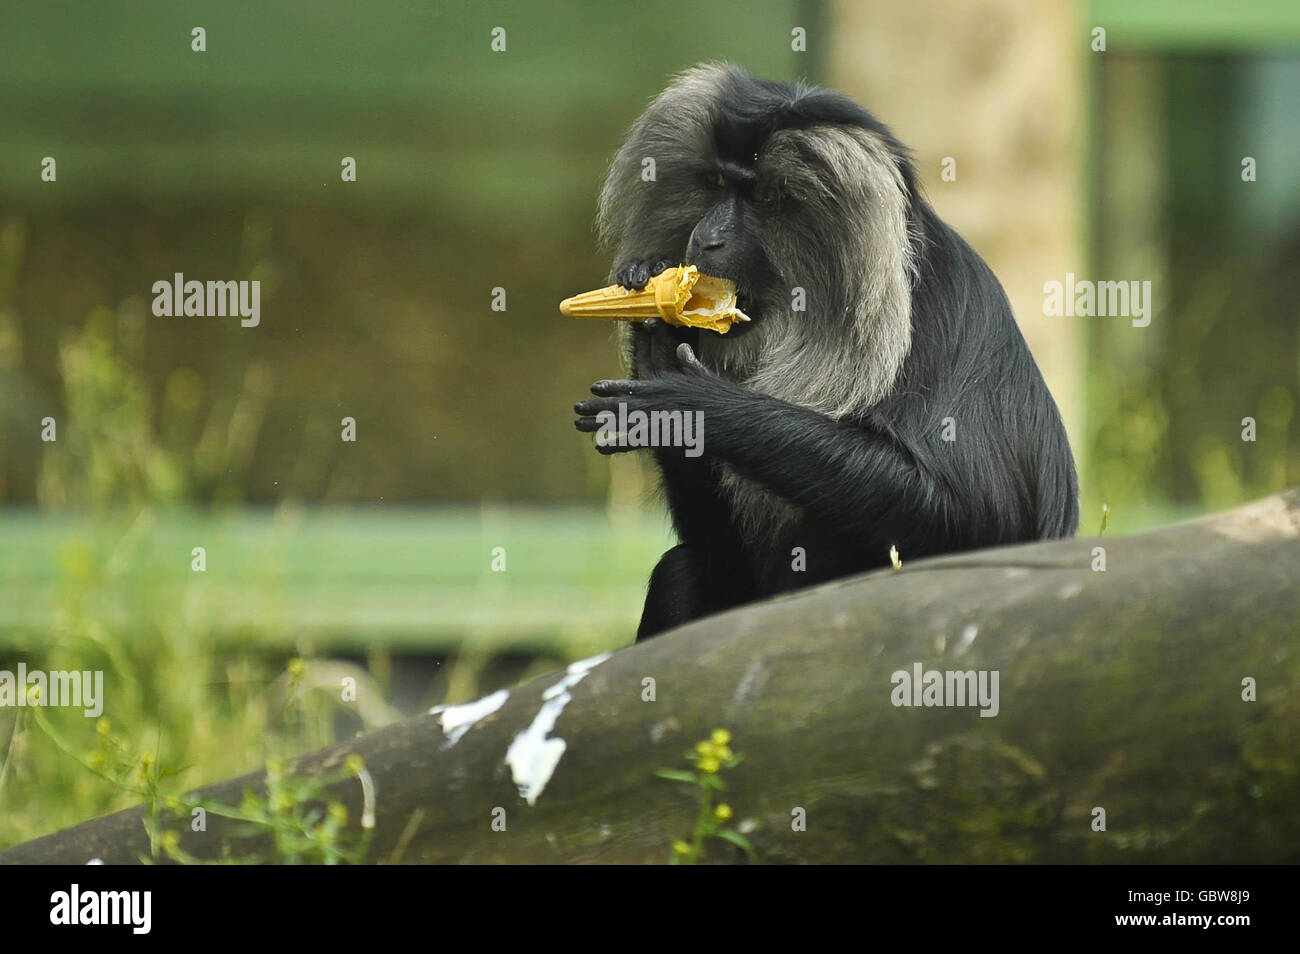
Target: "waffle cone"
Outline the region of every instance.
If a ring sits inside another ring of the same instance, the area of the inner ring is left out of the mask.
[[[580,294],[564,300],[560,305],[561,313],[570,317],[633,321],[658,318],[677,326],[706,328],[724,335],[735,322],[751,320],[735,306],[736,294],[734,283],[726,279],[702,275],[694,265],[669,268],[648,281],[644,289],[634,292],[619,285],[613,285]]]

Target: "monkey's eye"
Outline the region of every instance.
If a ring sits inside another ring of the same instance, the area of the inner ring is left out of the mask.
[[[726,180],[723,172],[719,170],[706,175],[706,181],[710,188],[719,189],[726,187]]]

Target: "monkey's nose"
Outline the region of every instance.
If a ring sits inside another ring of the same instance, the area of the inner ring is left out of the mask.
[[[698,262],[699,257],[703,254],[717,251],[725,247],[726,241],[721,234],[714,232],[701,235],[697,233],[692,235],[687,248],[687,260],[691,262]]]

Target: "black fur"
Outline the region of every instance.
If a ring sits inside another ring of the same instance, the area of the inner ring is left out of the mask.
[[[742,289],[760,289],[776,270],[756,250],[765,215],[742,172],[776,130],[846,125],[866,130],[888,145],[906,193],[911,246],[911,344],[890,391],[874,404],[838,418],[754,390],[696,358],[701,333],[650,321],[633,329],[633,379],[596,382],[592,398],[575,406],[580,431],[596,430],[596,415],[625,403],[629,409],[703,411],[705,425],[704,456],[687,459],[679,448],[654,451],[680,544],[667,552],[652,575],[638,640],[704,615],[797,587],[888,565],[891,545],[906,559],[1072,534],[1078,519],[1074,463],[1058,412],[1011,314],[1002,286],[977,254],[939,218],[919,192],[908,153],[871,114],[838,94],[758,81],[735,69],[727,70],[713,118],[713,155],[699,157],[702,169],[736,167],[711,204],[685,195],[676,207],[709,208],[696,222],[714,216],[723,202],[734,206],[723,218],[729,254],[740,248],[746,259],[712,268],[694,227],[670,240],[654,233],[644,256],[619,263],[618,281],[638,287],[669,264],[694,260],[707,272],[736,278]],[[726,493],[719,464],[790,503],[793,516],[764,535],[746,531],[733,494]],[[673,204],[672,179],[653,198],[660,207]],[[824,232],[834,237],[854,223],[823,221]],[[956,441],[942,440],[945,417],[955,419]],[[806,571],[793,569],[795,547],[806,552]]]

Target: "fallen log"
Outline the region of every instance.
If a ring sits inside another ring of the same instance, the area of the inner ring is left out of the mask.
[[[294,773],[327,772],[358,752],[375,780],[377,816],[368,858],[381,862],[663,862],[674,839],[689,838],[699,808],[687,788],[656,777],[657,768],[685,768],[682,753],[717,726],[728,729],[745,761],[725,774],[734,827],[746,833],[760,862],[1086,862],[1243,863],[1300,861],[1300,490],[1221,514],[1133,537],[1054,541],[940,558],[828,584],[688,625],[658,638],[467,705],[397,724],[297,760]],[[133,863],[149,853],[139,808],[92,821],[0,852],[2,863]],[[183,831],[182,848],[197,857],[218,858],[248,850],[229,824],[210,817],[207,832]],[[966,686],[986,693],[961,705],[923,705],[928,671],[977,673],[973,681],[928,682],[932,700]],[[231,805],[261,778],[252,774],[202,790]],[[710,841],[706,861],[744,860],[737,847]],[[355,782],[337,787],[354,820],[362,813]]]

